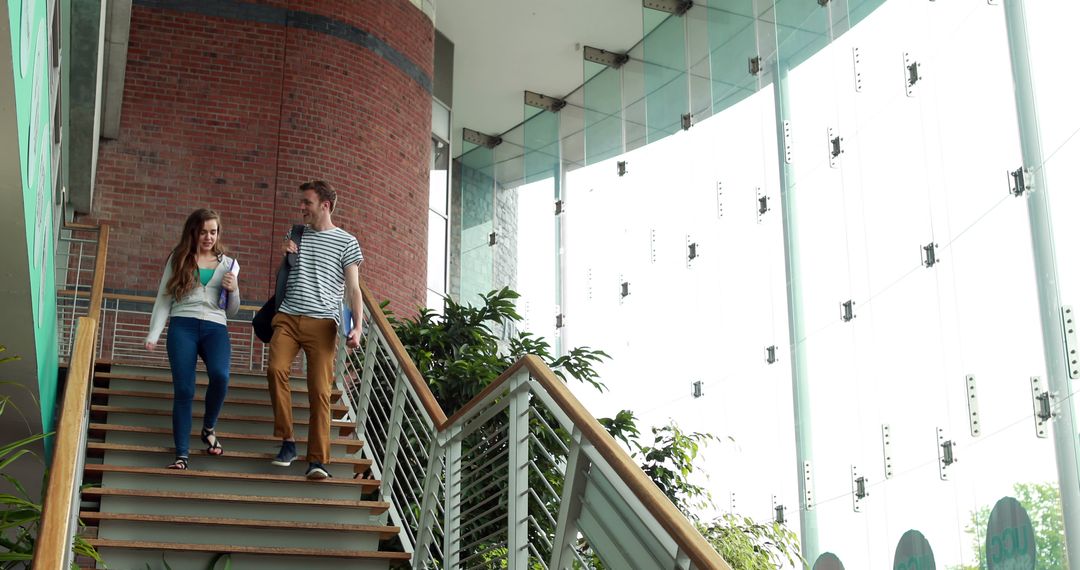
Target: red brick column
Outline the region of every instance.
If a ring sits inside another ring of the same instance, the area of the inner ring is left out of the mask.
[[[120,137],[101,146],[92,218],[113,225],[106,287],[127,292],[155,291],[163,264],[188,213],[198,207],[211,207],[223,214],[223,241],[241,262],[243,299],[258,302],[270,293],[280,240],[290,224],[299,223],[297,185],[317,177],[330,181],[340,193],[335,222],[358,237],[366,257],[360,275],[379,298],[389,299],[397,312],[410,315],[425,300],[427,211],[433,30],[432,22],[407,0],[304,0],[255,3],[237,0],[155,1],[153,7],[134,1]]]

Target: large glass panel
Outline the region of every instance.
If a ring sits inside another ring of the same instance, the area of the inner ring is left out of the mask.
[[[821,550],[837,553],[848,568],[888,567],[898,540],[909,529],[919,529],[932,545],[939,568],[978,564],[976,512],[1028,485],[1056,488],[1053,445],[1034,436],[1029,377],[1042,374],[1034,279],[1028,269],[1032,262],[1022,201],[1007,198],[1003,172],[1019,158],[1001,6],[980,4],[887,3],[814,56],[816,38],[838,34],[846,24],[830,11],[786,1],[777,5],[778,60],[791,66],[787,79],[791,158],[803,270],[802,298],[807,326],[807,380],[811,395],[814,477]],[[976,380],[978,409],[976,433],[970,423],[968,375]],[[855,477],[866,477],[869,493],[856,513],[853,493]],[[939,459],[949,441],[960,461],[940,469]],[[853,319],[844,319],[840,303],[852,301]],[[889,430],[888,470],[883,443],[883,427]],[[965,69],[952,69],[956,57]]]
[[[712,0],[706,5],[707,13],[713,113],[718,113],[753,93],[757,88],[757,80],[748,68],[750,59],[758,55],[755,30],[754,0]]]
[[[686,39],[685,23],[682,17],[643,7],[643,18],[646,30],[653,29],[643,39],[644,75],[644,84],[646,99],[647,142],[651,143],[679,131],[683,115],[689,112],[689,96],[687,80]]]
[[[525,184],[557,175],[559,162],[559,122],[560,114],[539,110],[526,104],[525,109],[526,117],[535,112],[523,125],[524,133],[524,152]]]
[[[620,70],[589,62],[584,62],[586,81],[583,87],[585,114],[585,149],[586,163],[590,164],[608,159],[622,152],[622,95]]]
[[[490,148],[478,147],[464,154],[461,160],[461,177],[460,284],[459,300],[463,303],[477,303],[479,295],[491,290],[493,278],[493,258],[490,238],[494,228],[494,153]]]

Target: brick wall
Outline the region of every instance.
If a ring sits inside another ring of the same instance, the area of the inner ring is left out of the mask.
[[[427,205],[431,99],[425,86],[402,68],[402,56],[430,79],[432,71],[433,30],[431,21],[407,0],[311,0],[269,3],[207,2],[198,12],[134,5],[119,139],[101,144],[92,220],[112,224],[107,288],[145,293],[156,289],[164,261],[188,213],[198,207],[211,207],[223,214],[223,242],[242,264],[241,284],[244,301],[258,301],[269,295],[281,237],[292,223],[299,223],[297,185],[317,177],[332,181],[340,195],[335,222],[358,237],[366,257],[360,275],[379,299],[389,299],[396,312],[409,315],[425,300]],[[327,30],[279,23],[258,23],[249,10],[283,13],[283,6],[304,18],[333,22]],[[396,51],[389,56],[333,34],[353,25]],[[219,4],[249,8],[244,17],[208,15]]]

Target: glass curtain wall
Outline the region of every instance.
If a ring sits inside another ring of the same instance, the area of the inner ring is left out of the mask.
[[[1040,568],[1064,568],[1053,442],[1036,434],[1031,378],[1045,376],[1025,197],[1011,196],[1005,174],[1021,163],[1002,6],[979,1],[940,2],[708,0],[681,16],[644,10],[645,38],[620,68],[584,63],[583,85],[558,113],[528,109],[524,126],[505,135],[501,147],[474,150],[462,159],[493,179],[470,190],[462,173],[462,191],[487,200],[471,226],[487,234],[513,231],[499,206],[502,187],[515,189],[516,275],[530,329],[565,344],[605,349],[613,357],[600,368],[609,390],[604,395],[570,384],[597,418],[633,409],[643,429],[676,420],[684,430],[710,432],[721,439],[704,450],[702,480],[716,503],[705,517],[727,511],[770,521],[778,504],[787,507],[787,525],[798,532],[800,466],[796,466],[784,239],[781,191],[796,197],[802,290],[804,376],[813,420],[806,426],[813,449],[813,508],[819,539],[813,554],[830,552],[851,569],[894,565],[902,536],[925,536],[938,567],[976,568],[984,561],[988,510],[1005,495],[1017,497],[1033,517]],[[1077,150],[1075,102],[1049,94],[1067,120],[1048,129],[1044,174],[1070,184]],[[1076,251],[1070,215],[1080,211],[1072,192],[1054,194],[1059,260]],[[1061,263],[1064,302],[1080,296],[1075,266]],[[497,285],[490,246],[479,273],[461,279]],[[779,73],[786,78],[777,101],[772,85]],[[790,170],[786,189],[780,187],[781,164]],[[558,314],[565,315],[565,328],[553,329]],[[788,129],[777,129],[777,107]]]

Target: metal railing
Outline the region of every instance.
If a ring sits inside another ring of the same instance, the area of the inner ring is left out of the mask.
[[[382,496],[391,502],[390,516],[401,529],[401,547],[412,554],[413,568],[545,568],[594,568],[599,560],[608,568],[730,568],[716,552],[585,409],[540,358],[525,356],[448,420],[369,292],[364,290],[365,330],[360,349],[347,356],[339,379],[358,438],[366,441],[362,453],[372,461],[375,476],[382,479]]]

